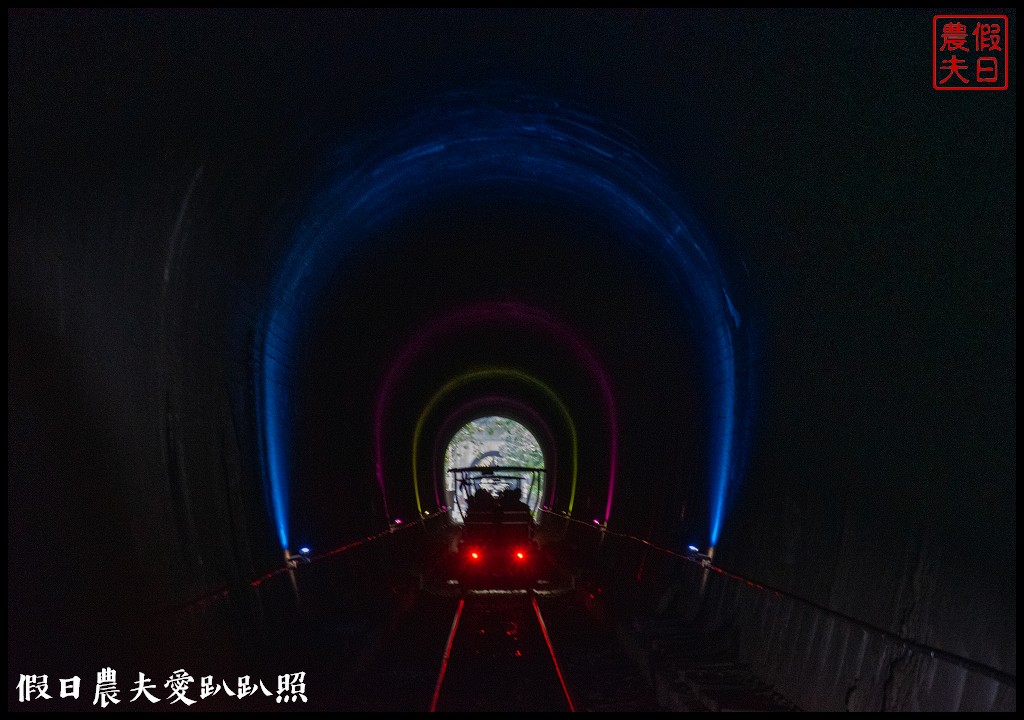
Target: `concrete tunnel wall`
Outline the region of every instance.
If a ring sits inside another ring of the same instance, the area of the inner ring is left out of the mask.
[[[893,633],[1015,674],[1014,169],[1004,144],[1014,127],[1012,92],[982,100],[986,113],[881,70],[835,60],[823,78],[815,54],[795,41],[812,28],[832,39],[833,57],[852,58],[866,32],[855,14],[730,14],[725,20],[738,43],[760,57],[762,32],[790,40],[783,58],[809,85],[763,86],[743,72],[751,58],[715,49],[695,68],[683,47],[712,47],[716,23],[691,13],[464,15],[317,14],[177,15],[17,13],[9,17],[9,625],[13,674],[67,663],[66,647],[97,657],[178,640],[154,635],[154,615],[225,584],[236,588],[281,562],[260,476],[251,347],[287,242],[340,142],[366,138],[446,91],[502,80],[573,103],[622,126],[677,185],[742,281],[751,318],[763,327],[757,348],[758,410],[749,470],[735,489],[715,559],[723,566]],[[399,225],[335,276],[307,346],[291,348],[303,370],[296,421],[308,443],[297,456],[294,517],[320,547],[380,529],[382,518],[372,467],[372,406],[381,364],[426,317],[483,297],[506,299],[509,286],[471,280],[446,293],[415,273],[437,259],[418,237],[441,238],[479,256],[445,262],[466,273],[506,263],[509,278],[534,282],[526,297],[579,326],[615,381],[621,422],[621,484],[612,528],[677,544],[707,531],[699,361],[651,255],[617,246],[610,230],[567,209],[514,197],[493,213],[469,195]],[[601,505],[608,436],[594,387],[570,352],[530,329],[504,333],[484,328],[457,333],[410,370],[389,418],[388,483],[402,512],[415,511],[408,489],[409,444],[419,408],[457,369],[492,361],[493,350],[557,384],[580,423],[582,518]],[[512,382],[452,395],[448,408],[485,389],[532,403],[557,428],[560,483],[567,475],[564,431],[546,399]],[[966,167],[985,167],[960,188],[955,223],[947,200],[950,178]],[[904,58],[896,28],[872,26],[872,41]],[[589,270],[566,287],[564,270],[576,262]],[[517,232],[537,239],[506,252]]]

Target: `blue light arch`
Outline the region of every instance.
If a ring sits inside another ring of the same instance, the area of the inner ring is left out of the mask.
[[[446,97],[379,136],[379,143],[358,148],[341,146],[328,160],[329,172],[290,237],[290,245],[275,279],[260,323],[254,361],[263,476],[271,512],[282,546],[288,548],[288,480],[290,460],[293,372],[290,350],[302,345],[315,302],[324,291],[331,275],[363,241],[410,213],[474,188],[506,186],[592,210],[612,223],[623,243],[652,246],[662,260],[665,277],[678,297],[681,321],[688,324],[700,353],[709,402],[705,419],[707,426],[710,545],[717,543],[731,488],[743,472],[749,438],[752,392],[749,332],[712,243],[663,174],[627,142],[616,128],[548,99],[532,97],[496,98],[491,94],[465,93]]]

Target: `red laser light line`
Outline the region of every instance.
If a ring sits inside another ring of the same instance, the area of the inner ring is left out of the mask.
[[[542,616],[535,596],[531,596],[532,605],[552,660],[562,688],[569,707],[570,712],[575,712],[575,708],[570,695],[554,651],[545,623]]]
[[[461,598],[459,603],[446,644],[442,660],[440,671],[435,688],[429,712],[436,712],[440,693],[451,652],[451,650],[465,602],[465,598]]]

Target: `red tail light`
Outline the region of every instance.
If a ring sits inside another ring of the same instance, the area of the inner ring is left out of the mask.
[[[480,554],[477,550],[472,550],[471,552],[470,550],[470,555],[471,559],[476,560],[480,559]]]
[[[520,561],[525,560],[526,555],[524,551],[522,550],[517,550],[515,553],[515,558]]]

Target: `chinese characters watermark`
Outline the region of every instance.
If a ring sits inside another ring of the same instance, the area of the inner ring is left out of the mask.
[[[231,683],[227,680],[216,681],[213,676],[202,676],[199,681],[198,698],[188,696],[196,679],[184,669],[177,669],[162,684],[168,694],[162,698],[153,692],[158,692],[157,684],[142,672],[138,672],[138,678],[133,685],[128,703],[140,702],[142,698],[153,704],[166,701],[170,705],[181,703],[187,707],[222,691],[227,696],[242,699],[259,693],[266,697],[275,697],[276,703],[307,702],[305,680],[306,672],[288,673],[277,676],[276,696],[261,679],[254,679],[248,675],[237,677],[237,683]],[[97,672],[92,704],[100,709],[122,703],[116,669],[106,667]],[[21,674],[17,685],[18,701],[22,703],[51,700],[49,675]],[[59,678],[60,698],[80,699],[81,677],[74,676],[70,678]]]
[[[932,47],[933,53],[933,88],[937,90],[1006,90],[1008,86],[1008,18],[1004,15],[934,15],[933,20]]]

